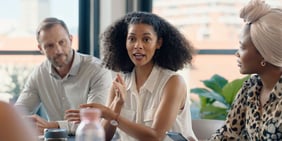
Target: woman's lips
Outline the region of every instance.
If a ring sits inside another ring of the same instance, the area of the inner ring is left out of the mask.
[[[143,54],[137,53],[132,55],[138,60],[142,59],[145,55]]]
[[[240,62],[241,61],[237,61],[237,66],[240,67],[242,66]]]

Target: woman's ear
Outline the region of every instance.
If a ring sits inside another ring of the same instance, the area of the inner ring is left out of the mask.
[[[161,38],[159,39],[158,40],[157,45],[157,49],[160,49],[163,43],[163,39]]]

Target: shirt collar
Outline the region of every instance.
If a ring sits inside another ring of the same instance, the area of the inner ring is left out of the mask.
[[[277,99],[281,99],[282,97],[282,92],[281,94],[282,86],[282,76],[281,74],[280,78],[274,87],[273,94],[275,95],[271,95],[270,98],[271,100],[275,100],[277,97]]]
[[[282,75],[281,75],[279,80],[278,81],[275,85],[269,96],[269,101],[271,102],[277,100],[275,99],[280,99],[282,98],[282,94],[280,90],[282,89]],[[256,81],[257,81],[256,85],[258,85],[259,90],[260,88],[259,92],[261,90],[263,83],[262,85],[261,79],[258,75],[254,75],[257,77]],[[256,87],[252,87],[255,89],[256,89]],[[259,96],[259,93],[258,94]]]
[[[75,51],[73,51],[74,53],[74,59],[70,70],[69,74],[73,76],[77,75],[80,67],[82,58],[81,57],[79,53]]]
[[[143,89],[147,89],[150,93],[153,93],[153,91],[157,82],[156,80],[157,80],[158,75],[160,72],[160,68],[156,65],[155,64],[148,78],[142,87]]]
[[[151,93],[153,93],[154,88],[157,82],[156,81],[158,75],[160,71],[160,68],[156,65],[155,64],[148,78],[140,89],[140,90],[145,89],[143,90],[147,90]],[[132,89],[130,90],[136,89],[135,73],[135,69],[134,68],[131,74],[130,73],[130,78],[131,78],[128,84],[127,89],[127,90]]]

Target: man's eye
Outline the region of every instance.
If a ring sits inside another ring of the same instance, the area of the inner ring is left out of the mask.
[[[46,50],[48,48],[53,48],[53,45],[49,44],[50,45],[45,45]]]
[[[65,41],[63,40],[62,40],[58,43],[61,45],[65,45]]]

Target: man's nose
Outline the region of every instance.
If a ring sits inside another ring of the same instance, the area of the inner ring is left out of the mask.
[[[56,53],[63,53],[63,47],[58,44],[55,45]]]

